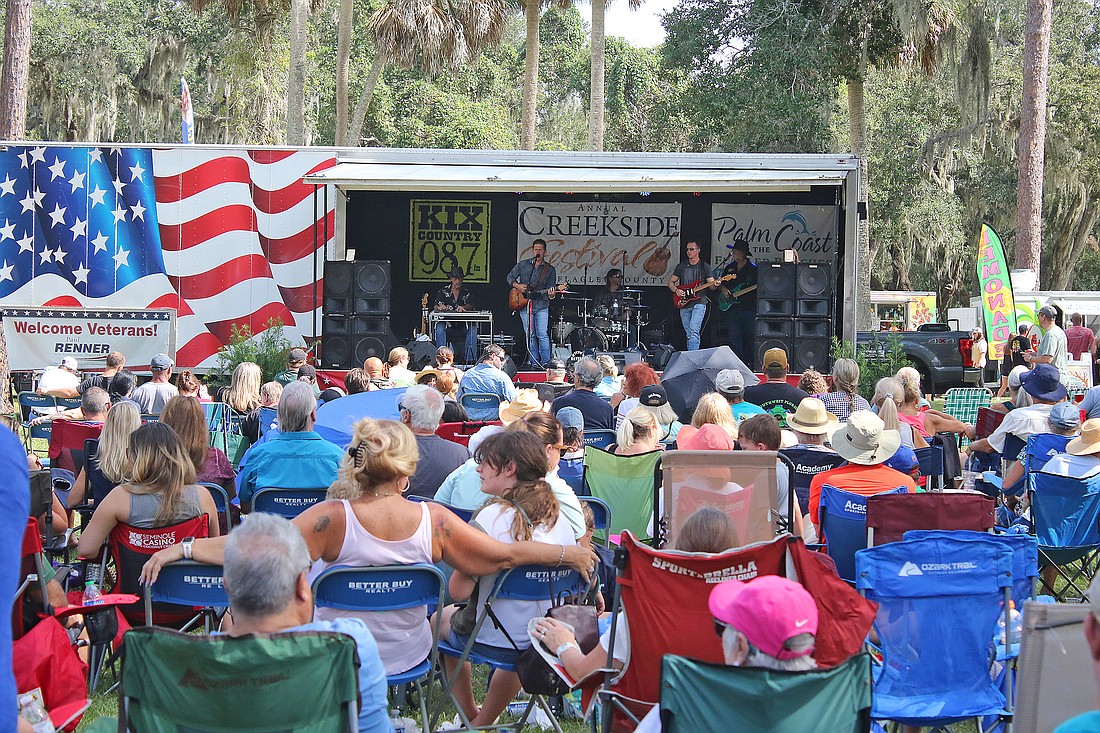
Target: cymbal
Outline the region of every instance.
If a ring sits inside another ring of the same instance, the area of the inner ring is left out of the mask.
[[[622,289],[616,292],[623,295],[641,295],[643,291],[636,289]]]
[[[576,301],[580,301],[587,302],[593,300],[593,298],[577,296],[574,291],[565,294],[561,297],[565,300]]]
[[[633,310],[645,310],[651,307],[647,305],[638,304],[636,305],[630,305],[625,306]]]

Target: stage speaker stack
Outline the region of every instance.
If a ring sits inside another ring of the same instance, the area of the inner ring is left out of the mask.
[[[790,372],[799,373],[811,367],[823,372],[831,370],[830,351],[835,303],[835,286],[832,265],[827,263],[763,263],[758,266],[758,311],[756,350],[756,364],[762,368],[763,355],[769,348],[783,348],[788,355]]]
[[[361,366],[367,358],[376,357],[386,360],[390,350],[398,344],[390,324],[390,296],[391,286],[389,261],[327,261],[324,270],[324,293],[322,327],[322,368],[349,369]]]

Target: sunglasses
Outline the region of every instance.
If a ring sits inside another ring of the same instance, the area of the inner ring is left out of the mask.
[[[724,632],[730,626],[724,622],[714,619],[713,622],[713,627],[716,635],[721,638],[723,636]]]

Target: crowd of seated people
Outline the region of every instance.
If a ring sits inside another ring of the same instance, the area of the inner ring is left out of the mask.
[[[279,595],[291,629],[352,627],[362,655],[378,661],[369,682],[360,674],[363,727],[386,711],[385,695],[377,692],[379,675],[404,673],[431,652],[432,623],[424,607],[377,613],[321,609],[307,615],[309,583],[329,567],[445,563],[450,569],[449,594],[469,607],[440,609],[444,639],[462,647],[466,618],[479,612],[498,572],[520,564],[569,565],[587,573],[593,564],[590,523],[581,502],[585,432],[616,430],[609,452],[622,457],[661,451],[768,451],[814,457],[802,475],[796,466],[792,534],[816,541],[821,490],[825,484],[866,496],[898,488],[917,491],[915,450],[924,449],[938,432],[970,437],[969,453],[1003,453],[1007,439],[1046,433],[1071,437],[1064,454],[1052,458],[1051,470],[1084,477],[1100,471],[1100,418],[1082,423],[1055,366],[1041,362],[1009,373],[1007,417],[990,436],[978,438],[975,427],[930,406],[912,369],[879,380],[872,394],[860,394],[858,363],[839,359],[828,381],[814,371],[803,375],[801,391],[788,384],[786,353],[773,349],[765,358],[765,381],[750,388],[739,370],[723,370],[687,415],[674,412],[660,379],[648,364],[633,364],[619,380],[614,366],[584,357],[573,365],[573,389],[549,403],[534,389],[518,389],[502,368],[505,353],[491,344],[479,364],[462,374],[447,347],[439,348],[434,366],[411,372],[407,350],[395,349],[386,361],[349,371],[340,394],[405,387],[395,401],[398,420],[363,419],[355,424],[349,446],[334,445],[315,431],[319,392],[316,377],[293,351],[281,381],[264,382],[258,365],[241,362],[217,397],[240,417],[240,430],[252,445],[238,468],[211,439],[202,381],[186,369],[171,383],[172,360],[153,358],[153,380],[136,389],[122,358],[95,384],[81,384],[82,407],[36,418],[103,422],[96,455],[83,466],[61,511],[83,505],[90,510],[76,546],[81,556],[94,556],[117,523],[152,529],[206,514],[210,537],[154,554],[142,573],[151,582],[164,564],[185,557],[226,565],[226,588],[245,608],[250,594],[266,592],[241,581],[257,558],[248,543],[274,542],[283,555],[308,554],[309,571],[288,572]],[[248,512],[254,492],[265,487],[327,489],[327,497],[286,524],[291,535],[266,518],[235,540],[200,481],[218,484]],[[494,723],[521,688],[515,673],[496,673],[481,703],[475,697],[469,669],[452,665],[457,701],[474,725]],[[546,604],[519,601],[494,607],[501,624],[485,624],[476,642],[500,649],[528,646],[527,621],[544,613]],[[486,392],[500,396],[492,411],[467,417],[501,422],[480,427],[466,445],[438,436],[436,431],[463,394]],[[566,626],[545,618],[537,627],[574,677],[583,677],[606,663],[607,638],[589,654],[581,653]],[[693,514],[678,534],[677,549],[689,552],[720,552],[735,544],[722,530],[727,516],[714,508]],[[715,617],[728,623],[727,662],[768,666],[769,651],[754,642],[751,632],[718,611],[760,582],[755,580],[711,605]],[[232,634],[266,628],[265,614],[244,609]],[[789,491],[785,464],[777,463],[778,512],[787,517]],[[615,652],[619,667],[628,661],[627,620],[621,618]],[[278,427],[261,437],[260,408],[275,409]],[[1006,486],[1023,474],[1021,455],[1007,456]],[[812,668],[812,639],[792,657]],[[1026,502],[1007,502],[1014,515],[1026,515]],[[462,520],[447,507],[475,513],[473,524]],[[142,414],[160,418],[142,425]]]

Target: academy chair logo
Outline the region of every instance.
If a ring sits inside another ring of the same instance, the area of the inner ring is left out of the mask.
[[[898,573],[899,577],[905,577],[922,576],[923,574],[922,570],[914,563],[906,561]]]

